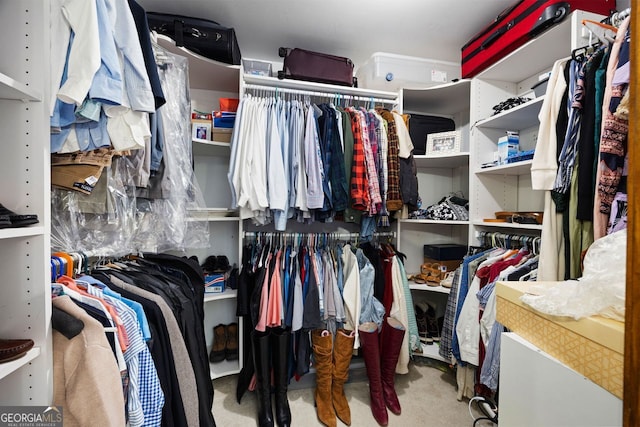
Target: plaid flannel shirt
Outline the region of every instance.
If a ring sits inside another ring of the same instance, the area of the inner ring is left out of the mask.
[[[387,197],[386,206],[389,212],[396,211],[402,209],[403,204],[400,193],[399,152],[399,144],[394,117],[390,111],[386,109],[378,109],[379,114],[387,123],[387,139],[388,143],[387,170],[388,174],[387,181]]]
[[[362,111],[357,111],[362,129],[363,142],[366,170],[368,179],[370,199],[369,212],[371,216],[376,215],[381,207],[382,200],[380,195],[380,191],[377,172],[375,162],[375,158],[372,147],[365,115]]]
[[[350,192],[352,208],[361,211],[368,211],[370,202],[368,187],[369,187],[368,179],[366,170],[364,149],[362,135],[362,129],[359,117],[356,111],[352,109],[347,109],[350,116],[354,143],[353,144],[353,156],[351,172],[351,185]]]

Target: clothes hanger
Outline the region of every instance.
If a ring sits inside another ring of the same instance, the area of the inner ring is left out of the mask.
[[[602,43],[606,45],[610,45],[614,40],[618,30],[615,26],[597,21],[593,20],[585,19],[581,21],[582,25],[588,29],[590,33],[590,43],[591,41],[591,35],[595,36]]]

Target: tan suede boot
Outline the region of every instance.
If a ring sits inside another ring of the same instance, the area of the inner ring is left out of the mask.
[[[333,356],[333,378],[332,387],[333,407],[338,418],[346,425],[351,425],[351,417],[350,408],[346,397],[344,393],[344,385],[348,379],[349,369],[352,356],[355,337],[354,332],[343,329],[339,329],[336,334],[334,343]]]
[[[333,343],[333,337],[331,333],[320,329],[312,330],[311,335],[315,370],[316,368],[316,380],[315,401],[317,408],[317,415],[319,420],[328,427],[337,427],[337,421],[332,402],[331,388],[333,367],[332,363]]]

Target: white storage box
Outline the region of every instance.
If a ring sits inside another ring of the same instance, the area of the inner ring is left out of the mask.
[[[357,69],[358,86],[362,88],[390,91],[396,91],[402,88],[418,89],[447,83],[460,78],[461,71],[459,63],[380,52],[376,52]]]

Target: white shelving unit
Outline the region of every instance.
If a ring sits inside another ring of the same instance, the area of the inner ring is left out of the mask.
[[[192,139],[193,144],[192,147],[194,156],[228,156],[230,153],[230,143],[224,142],[207,140],[199,139]]]
[[[431,115],[452,118],[462,138],[460,152],[446,155],[415,155],[419,189],[423,208],[434,204],[449,193],[461,191],[465,197],[469,197],[470,143],[469,138],[470,120],[469,111],[471,80],[460,81],[422,89],[402,89],[403,113]],[[407,274],[415,274],[420,272],[420,267],[423,262],[423,248],[424,244],[455,243],[467,245],[470,221],[451,221],[416,219],[401,219],[397,221],[398,249],[407,256],[405,267]],[[450,289],[439,286],[432,286],[410,282],[414,302],[427,301],[436,304],[436,316],[443,316]],[[413,356],[445,361],[438,353],[440,346],[422,344],[422,352],[415,352]]]
[[[197,256],[201,264],[211,255],[226,255],[231,265],[240,263],[242,239],[242,224],[235,211],[229,209],[231,198],[227,178],[230,150],[230,143],[200,139],[192,139],[195,173],[207,208],[190,210],[188,221],[208,222],[210,238],[208,248],[188,249],[188,254]],[[218,100],[222,97],[239,97],[240,66],[223,63],[200,56],[182,47],[177,47],[171,38],[158,34],[157,39],[158,44],[172,53],[189,58],[189,79],[192,108],[201,111],[218,110]],[[237,322],[239,326],[239,343],[243,342],[241,320],[235,315],[237,291],[228,289],[220,294],[205,294],[205,316],[204,320],[205,336],[208,352],[213,344],[213,329],[216,325]],[[210,365],[212,379],[240,372],[243,350],[241,345],[238,360],[224,361]]]
[[[431,286],[426,284],[422,284],[414,283],[413,282],[409,284],[409,288],[412,290],[426,291],[431,292],[435,292],[444,294],[448,294],[450,293],[450,289],[442,286]]]
[[[423,357],[449,363],[450,361],[443,358],[439,353],[439,344],[433,343],[435,344],[429,344],[421,343],[422,352],[414,352],[413,355],[419,357]]]
[[[441,198],[453,192],[461,191],[467,198],[469,194],[469,127],[470,80],[459,81],[422,89],[403,89],[401,93],[403,113],[432,115],[452,118],[456,124],[456,129],[462,133],[461,152],[435,156],[431,155],[415,155],[419,189],[423,208],[437,203]],[[406,255],[405,268],[408,274],[420,272],[420,266],[423,262],[423,245],[429,243],[452,243],[467,244],[469,221],[446,221],[415,219],[400,219],[397,223],[398,249]]]
[[[4,184],[0,193],[0,203],[19,214],[38,214],[39,224],[24,228],[9,228],[0,230],[0,269],[3,279],[0,288],[0,339],[31,338],[36,344],[24,357],[0,365],[0,405],[50,405],[52,399],[51,310],[50,281],[50,175],[48,86],[49,80],[49,2],[38,0],[13,1],[1,0],[0,33],[11,42],[0,44],[0,123],[3,141],[3,155],[0,159],[0,179]]]
[[[451,169],[468,166],[469,160],[469,152],[462,152],[454,154],[433,156],[434,155],[414,155],[416,166],[421,169],[428,168],[447,168]]]
[[[538,115],[545,96],[534,97],[531,88],[538,80],[539,75],[550,70],[556,60],[569,55],[572,49],[588,44],[588,35],[581,34],[582,19],[600,19],[599,15],[577,11],[561,23],[524,45],[473,78],[471,84],[470,114],[472,126],[470,137],[471,142],[470,159],[472,174],[470,178],[470,214],[472,225],[469,229],[469,243],[476,244],[477,231],[502,231],[516,234],[521,230],[524,234],[539,233],[541,229],[539,225],[487,222],[483,220],[495,217],[495,211],[544,211],[543,192],[531,190],[531,160],[485,168],[480,165],[492,162],[498,139],[508,131],[520,131],[520,151],[535,149],[539,124]],[[492,107],[509,98],[519,96],[531,97],[530,101],[493,116]]]
[[[535,97],[531,89],[543,72],[550,70],[555,60],[569,55],[572,49],[589,43],[579,30],[582,19],[598,19],[597,15],[576,11],[566,20],[518,49],[473,78],[426,89],[403,89],[402,94],[403,112],[451,117],[462,136],[461,152],[443,157],[415,156],[418,173],[419,187],[423,207],[430,206],[449,193],[461,190],[469,199],[470,221],[439,221],[402,219],[397,222],[399,250],[408,256],[405,265],[408,275],[419,272],[422,261],[423,245],[429,243],[455,243],[477,246],[479,231],[498,231],[517,234],[539,235],[542,227],[538,225],[488,222],[483,220],[495,217],[495,211],[543,211],[543,193],[531,190],[531,160],[485,168],[480,165],[493,161],[493,154],[497,149],[498,138],[508,130],[520,132],[520,151],[535,149],[539,124],[538,115],[545,96]],[[436,302],[441,313],[449,289],[411,283],[414,300],[425,299]],[[509,98],[517,96],[525,96],[531,98],[528,102],[495,115],[492,107]],[[436,348],[422,355],[441,360]]]

